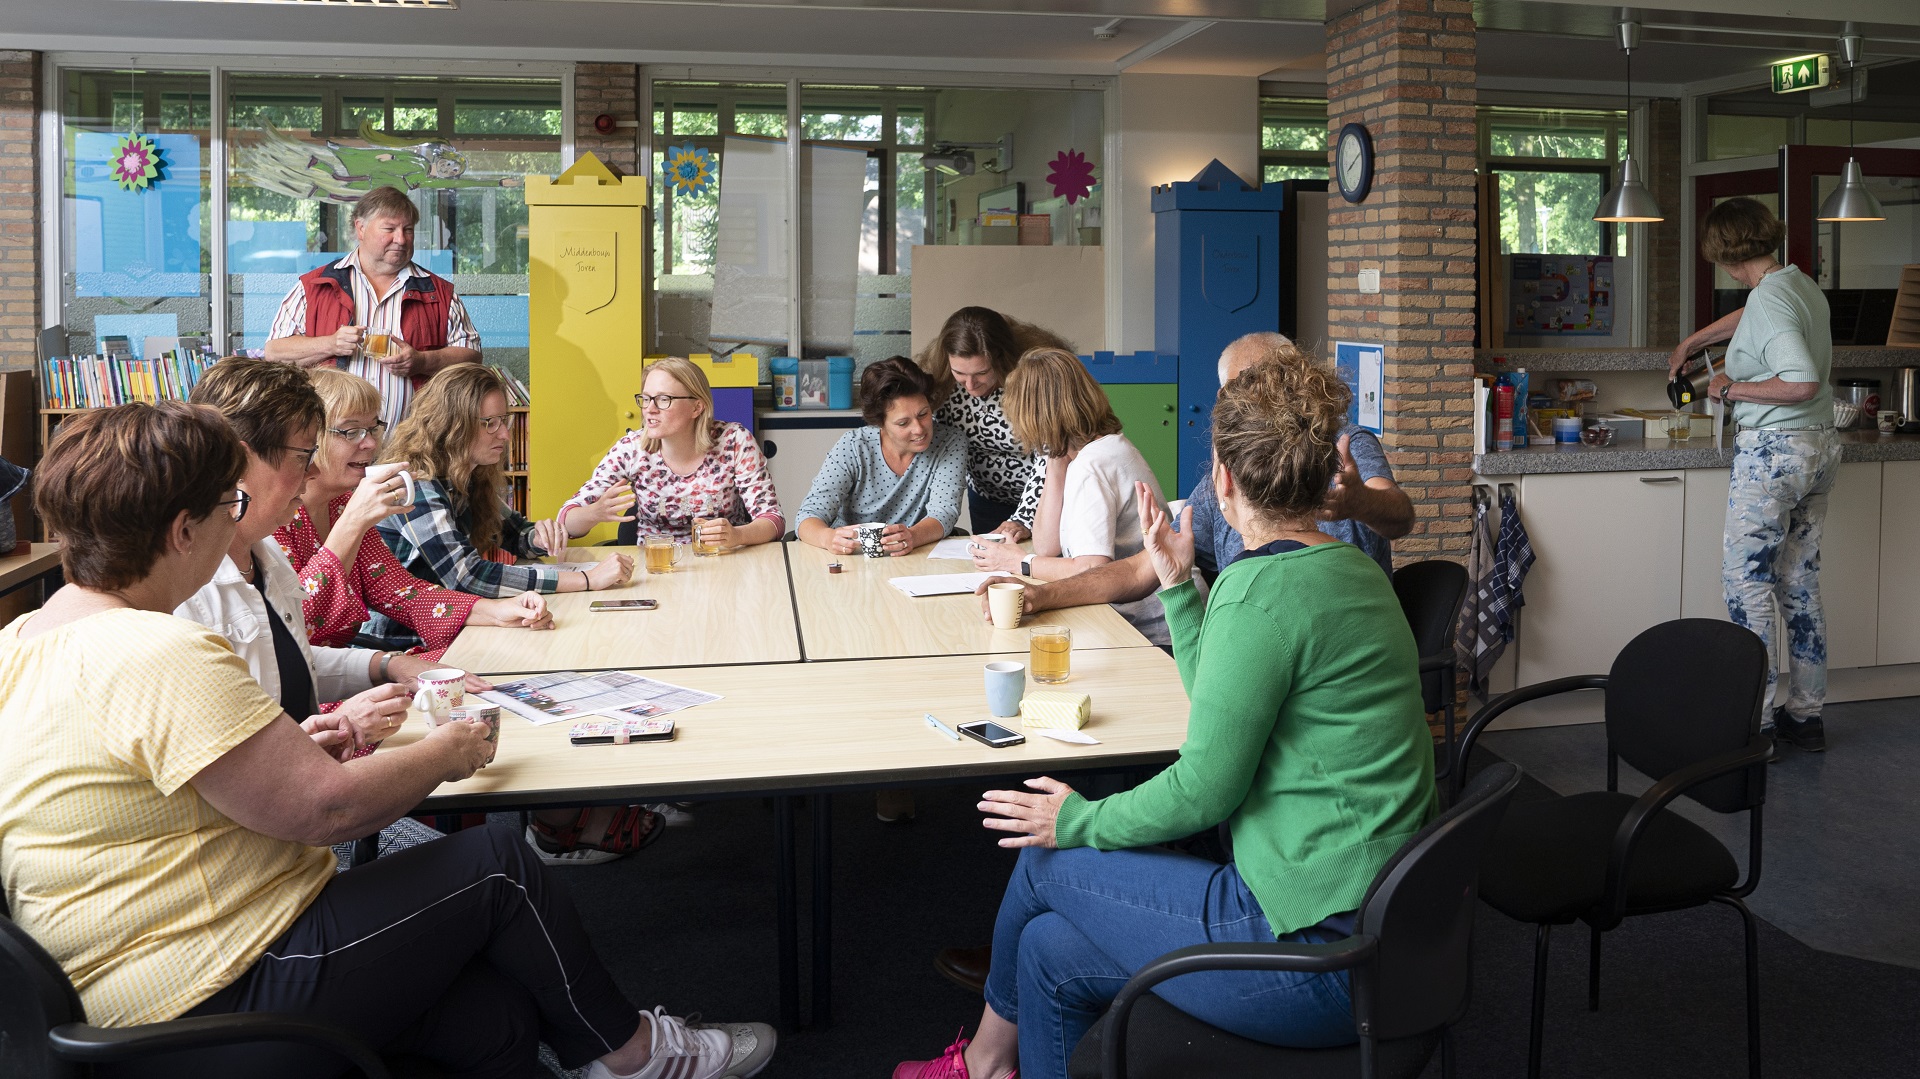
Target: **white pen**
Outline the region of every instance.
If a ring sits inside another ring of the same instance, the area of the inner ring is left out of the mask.
[[[924,718],[926,725],[954,741],[960,741],[960,735],[956,731],[939,720],[932,713],[925,713]]]

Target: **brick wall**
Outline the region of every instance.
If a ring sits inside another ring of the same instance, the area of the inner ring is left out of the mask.
[[[575,144],[577,156],[592,152],[621,175],[638,174],[637,148],[639,128],[619,126],[610,135],[600,135],[593,126],[595,116],[605,113],[619,120],[651,121],[636,115],[638,69],[632,64],[579,63],[575,68]]]
[[[39,217],[37,155],[39,71],[39,54],[33,52],[0,50],[0,365],[31,363],[36,359],[35,340],[42,323],[38,279]]]
[[[1328,306],[1330,339],[1380,342],[1384,345],[1386,396],[1383,442],[1399,482],[1414,501],[1417,518],[1413,533],[1393,545],[1402,562],[1437,557],[1464,560],[1469,542],[1476,236],[1475,171],[1477,165],[1475,63],[1476,33],[1471,0],[1372,0],[1327,20],[1329,135],[1351,122],[1364,123],[1373,138],[1376,177],[1365,201],[1351,205],[1335,191],[1329,199]],[[1364,267],[1381,269],[1381,292],[1360,294],[1356,274]]]
[[[1682,172],[1681,109],[1677,99],[1651,99],[1648,103],[1648,146],[1634,149],[1646,171],[1649,190],[1666,216],[1665,221],[1645,226],[1648,278],[1647,347],[1670,347],[1685,333],[1680,326],[1682,291],[1680,277],[1681,261],[1688,247],[1681,234]]]

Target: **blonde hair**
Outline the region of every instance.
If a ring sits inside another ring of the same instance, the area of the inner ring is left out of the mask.
[[[331,367],[318,367],[307,370],[314,388],[325,408],[325,420],[319,441],[318,462],[322,467],[332,467],[330,429],[348,416],[360,413],[371,414],[378,418],[382,402],[378,389],[365,379]]]
[[[951,356],[984,356],[1003,380],[1011,374],[1024,354],[1036,348],[1047,347],[1073,352],[1072,344],[1053,332],[987,308],[977,306],[961,308],[948,317],[939,333],[913,361],[934,380],[930,403],[937,408],[951,396],[957,386],[950,367]]]
[[[500,540],[503,479],[501,465],[476,466],[470,455],[481,431],[481,410],[487,396],[497,392],[506,397],[506,384],[499,374],[480,364],[462,363],[441,370],[415,395],[409,415],[396,427],[381,460],[405,462],[415,479],[441,481],[456,512],[470,511],[470,541],[484,555],[498,550]]]
[[[1106,435],[1119,433],[1122,427],[1105,393],[1075,354],[1059,348],[1043,347],[1026,352],[1006,381],[1002,407],[1012,431],[1028,452],[1063,453]]]
[[[698,415],[693,429],[696,450],[703,458],[713,444],[711,425],[714,418],[714,407],[711,389],[704,371],[685,357],[669,356],[654,361],[647,365],[643,374],[642,389],[644,394],[646,376],[659,372],[666,374],[679,383],[685,392],[695,398]],[[658,452],[663,444],[660,439],[642,434],[642,450],[648,453]]]
[[[1229,473],[1245,502],[1256,516],[1270,524],[1310,517],[1320,509],[1337,466],[1337,443],[1347,417],[1349,391],[1331,370],[1295,349],[1290,357],[1261,359],[1222,387],[1212,413],[1213,459]]]

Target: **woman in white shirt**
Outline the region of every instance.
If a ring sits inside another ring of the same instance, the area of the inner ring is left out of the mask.
[[[1045,455],[1050,462],[1034,521],[1031,557],[1011,544],[976,544],[975,567],[988,572],[1020,572],[1048,582],[1063,579],[1141,551],[1143,544],[1135,484],[1145,484],[1156,503],[1166,506],[1158,480],[1137,448],[1127,440],[1103,390],[1073,353],[1055,347],[1029,350],[1006,380],[1003,407],[1014,433],[1030,451]],[[1169,638],[1160,600],[1152,596],[1113,606],[1155,645],[1168,646]]]

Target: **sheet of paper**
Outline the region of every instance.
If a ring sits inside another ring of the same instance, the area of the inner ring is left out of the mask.
[[[989,575],[985,573],[973,572],[971,573],[937,574],[891,578],[889,583],[907,595],[913,597],[972,593]]]
[[[966,536],[955,536],[940,540],[926,556],[930,559],[972,560],[971,548],[975,538]]]
[[[561,572],[574,572],[585,573],[595,568],[599,564],[596,562],[560,562],[552,564]]]
[[[1359,394],[1357,425],[1376,433],[1383,432],[1383,401],[1384,393],[1383,370],[1383,352],[1377,348],[1360,351],[1358,376]]]
[[[624,692],[637,692],[643,695],[643,699],[633,704],[610,710],[603,710],[601,714],[619,718],[653,718],[722,699],[720,695],[645,678],[638,678],[635,683],[623,688]]]
[[[1096,745],[1102,743],[1081,731],[1069,729],[1039,728],[1038,733],[1056,740],[1069,743],[1087,745]]]
[[[648,700],[659,683],[622,672],[605,672],[590,674],[567,671],[535,676],[500,685],[479,695],[483,700],[497,704],[536,725],[577,718],[590,713],[606,713]]]

